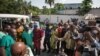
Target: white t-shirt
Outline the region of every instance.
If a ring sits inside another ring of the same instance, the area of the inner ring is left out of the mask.
[[[28,52],[28,54],[23,55],[25,56],[34,56],[30,47],[27,46]]]

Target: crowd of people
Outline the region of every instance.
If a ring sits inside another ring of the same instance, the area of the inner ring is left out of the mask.
[[[25,24],[21,21],[19,21],[15,23],[11,24],[7,24],[3,25],[3,27],[4,28],[0,29],[0,56],[38,56],[42,53],[40,52],[54,53],[55,55],[56,56],[99,56],[100,54],[100,25],[97,25],[95,20],[92,20],[87,23],[89,24],[87,24],[83,21],[79,22],[78,20],[71,20],[73,21],[68,21],[64,23],[63,22],[63,21],[60,22],[56,25],[58,26],[53,26],[52,24],[48,23],[45,24],[46,27],[42,28],[43,27],[39,28],[38,28],[37,24],[34,22],[33,24],[32,22],[29,24]],[[44,41],[43,43],[44,49],[41,49],[41,41],[43,38],[44,35]]]

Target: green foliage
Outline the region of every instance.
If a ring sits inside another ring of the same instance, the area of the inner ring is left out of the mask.
[[[92,0],[84,0],[81,5],[81,9],[80,7],[78,13],[80,15],[84,15],[90,11],[92,6],[91,3],[92,5]]]
[[[54,7],[57,11],[62,10],[64,10],[64,5],[60,3],[56,3]]]
[[[16,14],[30,14],[32,11],[33,15],[41,14],[40,13],[40,9],[37,7],[31,5],[31,2],[27,2],[26,0],[0,0],[0,13],[9,13],[13,14],[11,13]]]
[[[45,0],[45,4],[46,3],[50,5],[50,7],[54,4],[54,0]]]
[[[51,14],[56,14],[57,12],[58,11],[54,8],[49,9],[51,10]]]
[[[45,6],[43,6],[42,13],[43,14],[48,14],[46,15],[50,14],[49,11],[49,9]]]
[[[45,0],[45,4],[46,3],[50,5],[50,8],[51,8],[54,3],[55,0]],[[51,10],[51,9],[49,9],[49,13],[50,15],[52,11]]]
[[[42,13],[43,14],[49,15],[50,14],[56,14],[56,9],[54,8],[48,8],[45,6],[43,6]]]

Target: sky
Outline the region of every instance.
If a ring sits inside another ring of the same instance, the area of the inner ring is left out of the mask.
[[[31,1],[33,3],[31,4],[40,8],[44,7],[42,6],[47,6],[49,9],[49,5],[47,4],[45,4],[45,0],[28,0],[26,1]],[[61,3],[65,4],[74,3],[80,3],[84,0],[55,0],[55,3]],[[93,7],[100,7],[100,0],[92,0],[93,2],[92,8]]]

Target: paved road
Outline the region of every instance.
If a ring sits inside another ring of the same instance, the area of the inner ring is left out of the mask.
[[[52,53],[45,53],[47,52],[43,53],[43,51],[40,56],[54,56],[54,54]]]
[[[41,52],[41,55],[39,56],[54,56],[54,54],[53,53]],[[43,44],[44,40],[44,36],[46,35],[44,35],[41,41],[41,49],[44,49]]]

